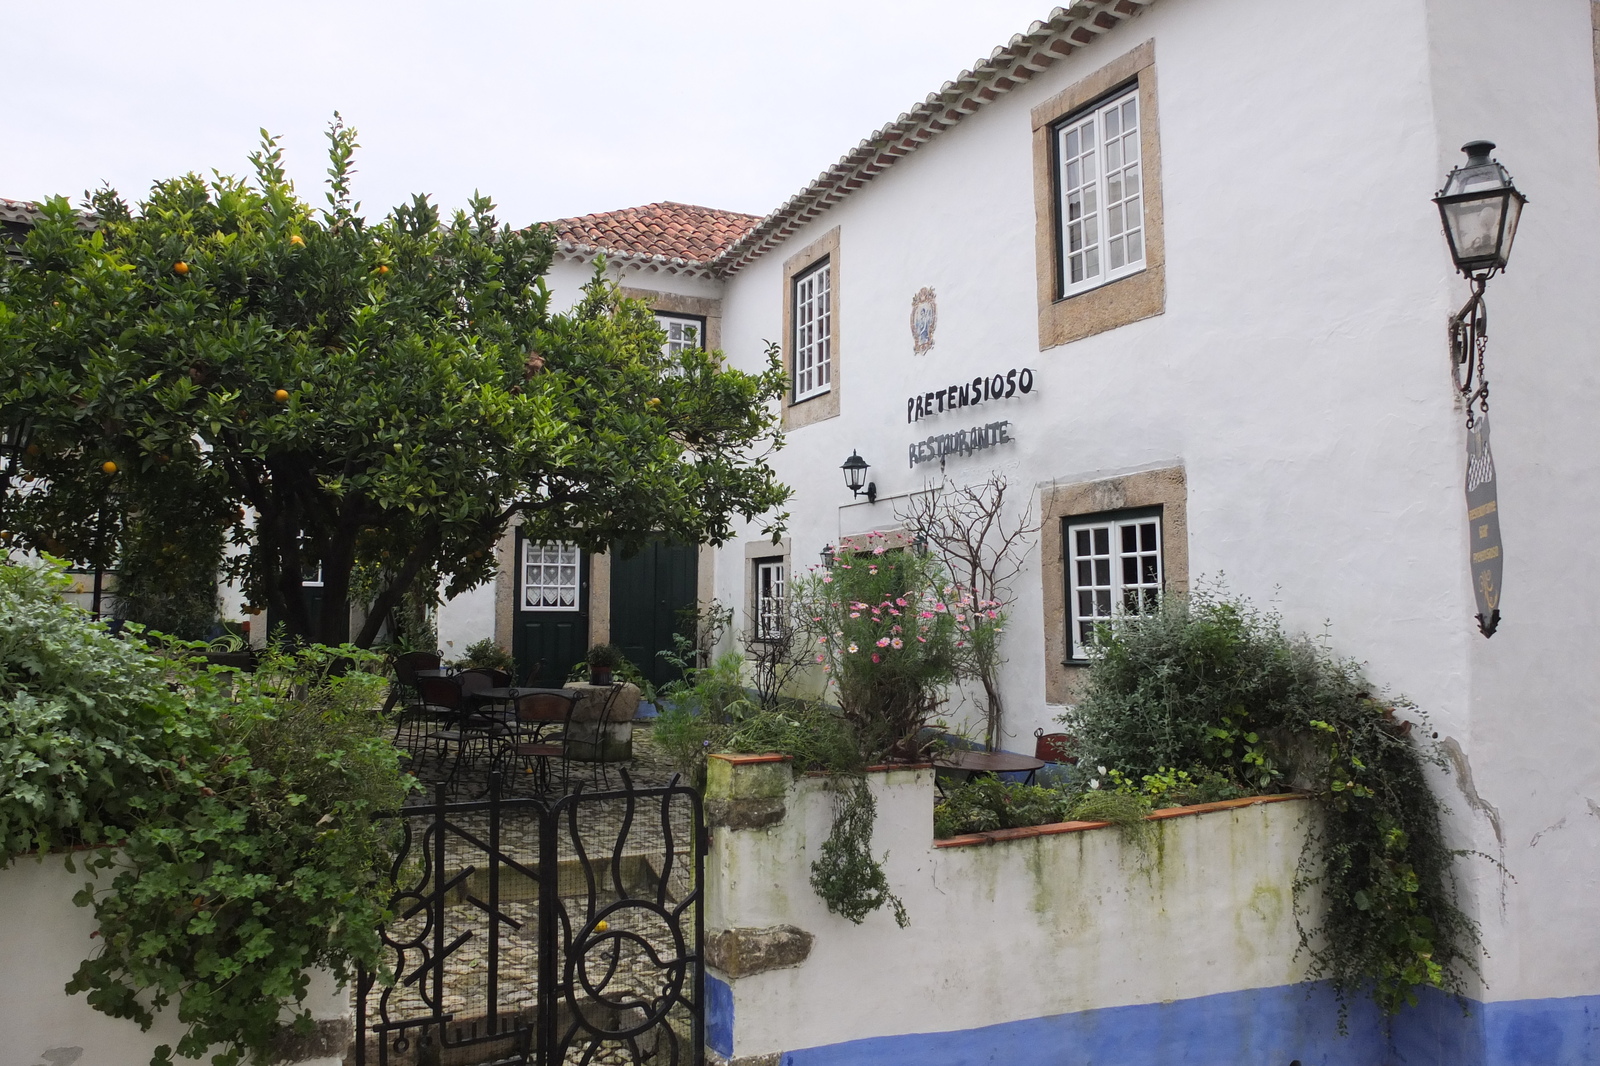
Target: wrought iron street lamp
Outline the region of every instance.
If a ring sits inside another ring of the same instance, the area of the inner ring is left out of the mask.
[[[1469,282],[1472,291],[1468,302],[1450,319],[1450,335],[1453,383],[1465,405],[1468,453],[1466,479],[1471,571],[1481,633],[1491,637],[1499,624],[1503,554],[1500,539],[1494,467],[1489,445],[1489,388],[1485,373],[1487,318],[1484,293],[1488,279],[1506,267],[1526,197],[1516,189],[1504,167],[1489,157],[1496,145],[1480,140],[1463,145],[1468,163],[1453,169],[1435,198],[1455,266]]]
[[[869,465],[854,449],[851,455],[841,466],[847,486],[854,496],[866,495],[870,504],[876,500],[876,487],[874,482],[868,482],[866,477]]]

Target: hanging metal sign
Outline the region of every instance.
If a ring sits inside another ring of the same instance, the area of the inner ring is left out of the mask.
[[[1484,637],[1492,636],[1499,624],[1503,555],[1498,518],[1495,472],[1490,446],[1488,416],[1486,412],[1478,414],[1468,432],[1467,448],[1466,493],[1472,581],[1478,609],[1477,621]]]

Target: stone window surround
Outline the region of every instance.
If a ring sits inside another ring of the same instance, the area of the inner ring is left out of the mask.
[[[1041,532],[1040,536],[1046,704],[1072,704],[1082,689],[1084,664],[1070,660],[1069,619],[1066,586],[1064,528],[1066,519],[1138,508],[1161,507],[1162,576],[1166,592],[1186,592],[1189,586],[1186,476],[1184,466],[1177,464],[1088,480],[1044,485],[1040,491]]]
[[[705,320],[705,334],[700,340],[705,350],[721,350],[721,335],[722,301],[718,298],[689,296],[659,291],[625,287],[620,287],[620,293],[623,297],[642,301],[653,311],[699,317]]]
[[[793,578],[792,538],[781,538],[776,544],[768,537],[744,543],[742,581],[744,585],[742,600],[745,615],[743,631],[749,641],[756,639],[756,603],[755,562],[768,561],[781,558],[784,564],[784,584],[786,596]]]
[[[827,392],[796,402],[791,389],[784,401],[781,427],[787,431],[839,416],[841,387],[840,302],[841,281],[839,249],[841,229],[836,226],[786,260],[783,267],[783,295],[782,350],[786,374],[792,377],[794,354],[794,279],[824,258],[828,259],[830,276],[831,346],[831,386]]]
[[[1165,264],[1161,165],[1153,39],[1147,41],[1032,109],[1036,254],[1039,345],[1041,351],[1165,312]],[[1138,86],[1143,180],[1146,267],[1141,271],[1067,297],[1061,297],[1061,257],[1059,251],[1059,201],[1055,161],[1055,130],[1058,122],[1131,85]]]

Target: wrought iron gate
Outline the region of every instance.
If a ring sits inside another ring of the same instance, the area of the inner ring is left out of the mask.
[[[602,1063],[700,1066],[704,1057],[702,877],[705,834],[699,795],[683,785],[636,789],[625,775],[622,790],[567,795],[550,805],[539,799],[502,797],[495,779],[485,800],[450,803],[441,787],[431,804],[401,810],[403,845],[394,866],[393,920],[380,932],[389,956],[384,977],[363,971],[358,978],[355,1066],[462,1066],[478,1063],[543,1065]]]

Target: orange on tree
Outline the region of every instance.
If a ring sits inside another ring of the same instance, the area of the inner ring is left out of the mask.
[[[282,402],[287,402],[290,397],[289,391],[279,388],[274,393],[274,399],[281,403]]]
[[[114,461],[108,460],[101,464],[102,471],[107,474],[113,474],[117,472],[118,466]]]
[[[190,269],[188,264],[184,261],[179,260],[175,263],[173,267],[174,272],[180,275],[185,275],[189,273]]]

